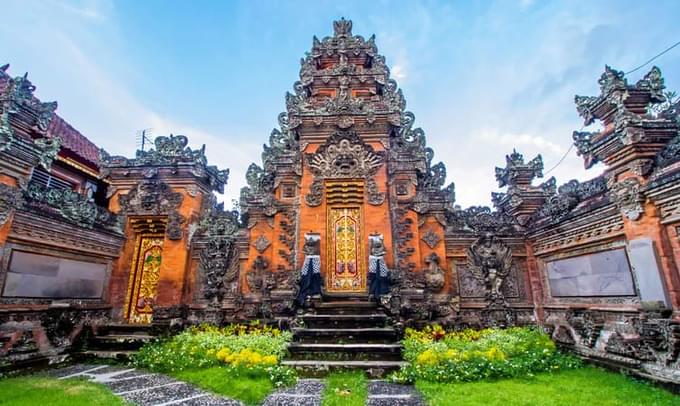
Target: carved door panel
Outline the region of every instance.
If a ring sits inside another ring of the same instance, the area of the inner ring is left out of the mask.
[[[156,299],[160,274],[160,268],[162,257],[163,239],[163,235],[142,235],[137,238],[136,245],[131,268],[132,270],[130,277],[128,286],[125,313],[125,318],[131,323],[150,323],[152,318],[153,308]]]
[[[326,280],[327,290],[331,292],[366,292],[366,270],[363,239],[363,221],[360,207],[330,207],[328,214],[328,247]]]

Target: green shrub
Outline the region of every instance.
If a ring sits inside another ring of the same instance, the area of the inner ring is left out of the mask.
[[[276,363],[287,354],[287,347],[292,339],[292,334],[268,327],[260,327],[257,323],[249,326],[237,325],[232,325],[222,328],[206,325],[190,328],[179,334],[169,338],[155,341],[142,347],[133,359],[133,365],[159,372],[172,372],[221,365],[225,361],[218,358],[220,352],[240,353],[247,351],[251,354],[258,354],[260,360],[267,365],[272,365],[272,356],[276,358]]]
[[[268,377],[275,387],[293,385],[297,379],[295,370],[280,365],[280,361],[287,353],[287,347],[292,339],[292,334],[254,323],[250,325],[232,325],[222,328],[206,325],[190,328],[172,337],[155,341],[144,345],[134,357],[132,362],[135,366],[178,376],[184,371],[197,371],[217,367],[220,374],[225,374],[235,378]],[[192,376],[200,381],[201,374],[192,372]]]
[[[404,346],[404,359],[410,363],[390,377],[395,382],[412,382],[418,379],[436,382],[448,382],[471,381],[487,378],[530,376],[537,372],[574,368],[580,366],[580,360],[572,356],[563,354],[558,351],[549,336],[537,328],[517,327],[502,329],[469,330],[446,332],[439,326],[435,325],[420,331],[407,329],[405,338],[402,342]]]

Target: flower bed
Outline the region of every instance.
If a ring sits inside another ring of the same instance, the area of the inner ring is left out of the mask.
[[[287,347],[292,339],[292,333],[254,323],[249,325],[231,325],[223,328],[207,325],[192,327],[177,335],[147,344],[140,349],[133,359],[133,364],[138,367],[146,368],[157,372],[177,374],[183,371],[206,369],[214,367],[222,367],[227,375],[252,377],[267,376],[275,386],[287,386],[297,381],[295,371],[280,365],[280,361],[287,353]]]
[[[558,351],[549,336],[537,328],[519,327],[504,329],[465,330],[448,332],[435,324],[420,331],[407,328],[404,342],[404,359],[410,363],[390,377],[395,382],[413,382],[419,379],[436,382],[449,382],[472,381],[487,378],[530,376],[537,372],[574,368],[581,365],[580,360],[570,355],[563,354]]]

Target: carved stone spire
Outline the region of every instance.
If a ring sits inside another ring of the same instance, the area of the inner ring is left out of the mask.
[[[346,20],[343,16],[341,19],[333,22],[334,33],[335,37],[345,37],[352,36],[352,20]]]

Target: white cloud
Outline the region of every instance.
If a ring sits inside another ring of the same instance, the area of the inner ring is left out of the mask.
[[[392,68],[390,73],[392,78],[398,80],[402,80],[406,78],[407,76],[404,67],[401,65],[394,65]]]
[[[494,145],[499,145],[511,148],[515,147],[520,148],[523,146],[530,146],[550,151],[556,154],[564,153],[566,151],[562,146],[548,140],[541,136],[526,134],[501,133],[497,128],[484,128],[480,130],[478,137],[489,144]]]

